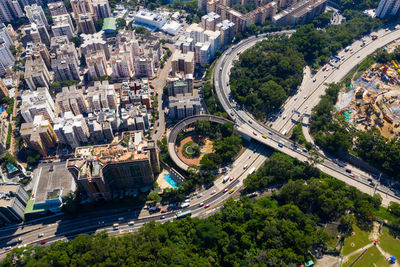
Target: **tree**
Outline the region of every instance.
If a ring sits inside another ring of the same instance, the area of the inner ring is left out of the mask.
[[[149,193],[147,197],[147,199],[153,201],[155,203],[156,203],[160,202],[162,198],[161,197],[158,193],[159,192],[153,191]]]
[[[116,21],[117,24],[119,29],[121,29],[125,28],[125,27],[127,24],[125,20],[126,19],[121,18],[117,18]]]
[[[32,151],[28,154],[27,161],[29,164],[36,164],[40,158],[40,154],[36,151],[34,150]]]
[[[74,36],[72,37],[71,37],[70,41],[73,42],[76,48],[80,47],[82,43],[82,40],[80,36]]]
[[[356,220],[353,214],[348,214],[346,215],[342,215],[339,221],[340,222],[339,229],[341,232],[348,236],[349,236],[352,234],[353,230],[353,226],[356,222]]]
[[[104,19],[103,18],[99,18],[95,23],[95,27],[97,32],[101,31],[102,28],[104,23]]]
[[[143,34],[147,33],[148,30],[144,27],[142,26],[138,26],[136,27],[135,28],[135,33],[138,34]]]

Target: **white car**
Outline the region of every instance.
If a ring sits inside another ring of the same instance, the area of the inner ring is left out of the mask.
[[[199,202],[199,207],[201,207],[205,204],[202,202],[200,204]]]
[[[211,193],[212,195],[216,193],[216,190],[213,190]]]
[[[132,221],[128,222],[129,227],[130,226],[133,226],[134,225],[134,221]]]
[[[41,233],[37,236],[40,238],[44,236],[44,235],[45,234]]]

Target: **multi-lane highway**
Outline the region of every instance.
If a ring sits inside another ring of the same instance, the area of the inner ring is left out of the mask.
[[[235,191],[243,185],[243,180],[247,177],[249,169],[254,168],[258,168],[264,163],[270,152],[265,146],[259,143],[252,143],[239,157],[237,161],[232,164],[225,175],[229,175],[231,179],[224,184],[222,177],[216,180],[211,188],[204,188],[198,191],[196,196],[191,196],[190,206],[184,209],[168,209],[167,213],[160,214],[160,212],[150,213],[141,206],[128,209],[108,210],[90,213],[83,216],[67,219],[57,217],[39,222],[30,222],[17,225],[11,225],[0,229],[0,258],[5,256],[8,251],[6,243],[11,240],[21,237],[22,243],[18,246],[23,246],[29,244],[35,244],[39,245],[41,240],[46,240],[46,244],[61,240],[65,240],[70,239],[81,233],[91,233],[105,231],[114,234],[128,232],[136,230],[144,224],[151,221],[157,221],[164,222],[175,219],[177,212],[191,210],[192,216],[199,217],[207,216],[217,210],[220,204],[230,197],[229,191],[233,188]],[[114,230],[112,226],[115,223],[119,223],[119,230]],[[133,227],[127,224],[131,221],[135,221]],[[165,205],[161,209],[167,209]],[[204,205],[210,205],[206,209]]]
[[[192,210],[192,216],[204,217],[215,211],[217,206],[231,196],[225,189],[239,188],[248,174],[248,170],[252,168],[259,168],[268,156],[270,152],[261,143],[265,144],[302,161],[307,161],[310,156],[309,152],[303,148],[295,146],[286,136],[281,133],[279,128],[284,128],[291,115],[284,119],[279,119],[275,121],[276,126],[270,127],[254,120],[252,116],[240,108],[231,97],[229,86],[229,72],[233,61],[239,53],[247,49],[266,36],[264,35],[257,38],[253,37],[245,40],[226,51],[217,62],[214,75],[214,84],[221,104],[235,122],[238,130],[260,142],[251,145],[233,164],[225,175],[233,177],[232,181],[223,184],[222,177],[217,180],[211,188],[199,190],[200,197],[192,196],[190,207],[182,210]],[[51,242],[72,238],[81,233],[89,233],[104,230],[111,233],[120,233],[135,230],[147,222],[155,220],[163,222],[174,219],[176,211],[168,211],[162,218],[160,213],[150,214],[141,207],[137,207],[130,210],[121,210],[105,213],[98,213],[72,219],[54,219],[41,222],[23,224],[5,227],[0,230],[0,244],[3,248],[0,252],[0,256],[4,256],[8,252],[4,249],[8,240],[21,237],[23,242],[19,245],[32,244],[38,244],[42,239]],[[355,49],[361,42],[356,42],[352,45],[353,53],[340,52],[339,56],[344,56],[343,63],[323,72],[319,72],[304,83],[298,94],[287,101],[284,106],[284,112],[290,111],[295,108],[303,113],[310,110],[314,106],[325,89],[324,83],[338,81],[359,62],[376,49],[400,37],[400,30],[395,30],[391,32],[380,31],[376,34],[380,37],[374,41],[368,39],[366,46]],[[377,192],[383,196],[383,205],[388,205],[390,201],[400,202],[400,200],[378,186],[374,188],[368,185],[367,178],[360,175],[357,179],[350,178],[347,172],[329,159],[315,165],[324,172],[356,187],[363,192],[370,194]],[[112,225],[118,221],[120,225],[118,231],[112,230]],[[200,203],[212,205],[208,208],[204,208]],[[128,225],[129,220],[135,222],[133,226]],[[289,34],[292,32],[281,32]],[[38,236],[43,233],[43,237]]]
[[[238,105],[232,97],[229,85],[229,80],[230,70],[234,60],[238,58],[238,54],[253,46],[259,41],[266,38],[266,34],[257,38],[253,37],[242,41],[224,52],[217,62],[214,73],[214,85],[219,99],[224,109],[235,122],[239,131],[253,138],[278,150],[302,161],[307,161],[311,156],[307,150],[296,146],[284,133],[288,132],[295,124],[292,120],[293,113],[297,113],[309,115],[310,110],[319,102],[319,98],[324,92],[326,87],[325,83],[340,81],[349,71],[359,63],[368,55],[372,53],[378,48],[400,38],[400,29],[394,29],[393,31],[381,30],[372,34],[378,35],[378,39],[374,40],[368,37],[364,38],[366,42],[363,46],[361,41],[354,42],[350,47],[349,52],[342,51],[338,54],[343,59],[336,65],[330,66],[326,69],[318,72],[312,77],[304,82],[297,95],[289,99],[285,104],[282,109],[281,117],[272,124],[265,125],[257,121],[247,112]],[[339,166],[328,158],[323,161],[314,165],[324,172],[345,182],[350,185],[357,187],[360,191],[370,194],[378,193],[383,197],[382,205],[387,206],[391,201],[400,202],[400,199],[386,188],[378,184],[374,187],[370,186],[368,180],[371,177],[365,177],[362,173],[355,177],[346,172],[346,168]]]

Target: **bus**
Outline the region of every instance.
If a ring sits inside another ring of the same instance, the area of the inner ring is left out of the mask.
[[[249,175],[253,173],[254,173],[255,169],[255,167],[254,167],[250,169],[248,173]]]
[[[180,212],[176,214],[176,218],[179,219],[180,219],[184,218],[188,216],[190,217],[191,215],[191,210],[187,210],[189,211]]]

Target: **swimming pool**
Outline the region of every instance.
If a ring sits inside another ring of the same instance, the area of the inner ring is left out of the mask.
[[[178,189],[180,185],[170,174],[164,174],[163,177],[164,180],[175,189]]]

